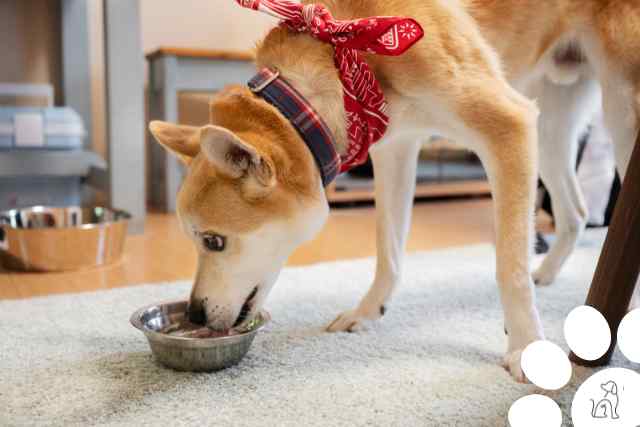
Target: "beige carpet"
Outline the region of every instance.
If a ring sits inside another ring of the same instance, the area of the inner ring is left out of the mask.
[[[104,292],[0,302],[0,426],[45,425],[111,425],[132,426],[155,425],[286,426],[505,426],[507,410],[515,399],[537,390],[534,386],[515,384],[499,364],[506,339],[494,279],[494,255],[491,246],[476,246],[437,252],[411,254],[406,262],[406,279],[380,325],[359,334],[326,334],[322,328],[340,311],[352,307],[371,281],[374,263],[371,259],[335,263],[284,270],[268,304],[274,320],[268,329],[258,336],[248,356],[239,366],[219,373],[205,374],[178,373],[158,366],[151,357],[144,337],[128,324],[129,315],[137,308],[152,302],[188,295],[189,283],[140,286]],[[563,317],[583,302],[595,264],[603,233],[589,233],[554,287],[539,289],[539,303],[549,338],[566,348],[562,338]],[[570,401],[577,385],[594,371],[578,368],[569,387],[549,395],[562,405],[567,426]],[[617,354],[613,365],[637,369]]]

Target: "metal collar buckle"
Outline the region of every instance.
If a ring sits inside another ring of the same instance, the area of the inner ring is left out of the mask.
[[[250,87],[250,90],[254,93],[258,93],[260,92],[278,78],[279,78],[280,74],[279,70],[272,70],[270,69],[268,70],[271,74],[268,78],[263,81],[258,85],[254,87]]]

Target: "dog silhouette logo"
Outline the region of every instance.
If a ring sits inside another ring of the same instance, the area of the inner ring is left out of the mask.
[[[613,381],[609,381],[599,386],[604,392],[604,397],[597,401],[591,398],[590,400],[592,404],[591,417],[598,419],[611,419],[615,420],[619,419],[618,408],[620,401],[617,384]]]
[[[582,368],[575,372],[564,350],[550,341],[538,341],[529,345],[522,354],[522,367],[527,379],[541,389],[551,391],[560,390],[567,386],[578,386],[570,406],[570,420],[564,416],[563,409],[568,410],[567,406],[560,407],[551,396],[540,394],[527,394],[514,402],[507,415],[509,427],[560,427],[566,425],[577,427],[640,427],[640,370],[620,367],[607,368],[596,372]],[[585,360],[598,360],[611,346],[611,332],[605,318],[592,307],[582,306],[572,310],[565,323],[565,338],[570,349],[577,355]],[[626,315],[617,331],[617,335],[621,358],[614,359],[615,363],[624,363],[624,357],[629,362],[640,363],[640,341],[637,334],[640,329],[640,309],[635,309]]]

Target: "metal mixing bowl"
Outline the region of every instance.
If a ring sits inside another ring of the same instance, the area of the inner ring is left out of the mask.
[[[109,264],[119,260],[121,256],[127,232],[127,225],[130,215],[123,211],[100,207],[55,207],[37,206],[24,209],[19,209],[0,212],[0,262],[6,269],[29,271],[58,271],[75,270]]]
[[[148,340],[153,354],[159,362],[170,368],[181,371],[215,371],[236,365],[247,353],[258,331],[264,327],[270,320],[269,314],[264,311],[258,314],[256,321],[250,329],[234,335],[212,338],[189,338],[165,334],[159,332],[168,326],[179,322],[185,318],[188,301],[175,301],[147,306],[135,312],[130,319],[132,325],[144,333]]]

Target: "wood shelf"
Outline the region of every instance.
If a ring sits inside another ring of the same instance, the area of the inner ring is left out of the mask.
[[[254,61],[254,53],[247,51],[242,51],[203,49],[186,48],[165,46],[148,53],[146,56],[149,61],[161,56],[173,56],[185,58],[200,58],[214,60],[247,61]]]
[[[489,183],[485,180],[462,180],[458,181],[428,182],[417,182],[415,196],[417,198],[459,196],[481,196],[490,194],[490,190]],[[375,196],[374,188],[372,179],[353,179],[359,182],[357,188],[350,188],[342,189],[340,184],[333,183],[327,189],[327,198],[330,203],[339,203],[362,202],[373,201]]]
[[[14,150],[10,151],[0,151],[0,177],[41,176],[87,176],[89,172],[92,168],[99,169],[106,169],[107,165],[105,161],[97,154],[91,151],[81,150],[27,150],[21,151]]]

